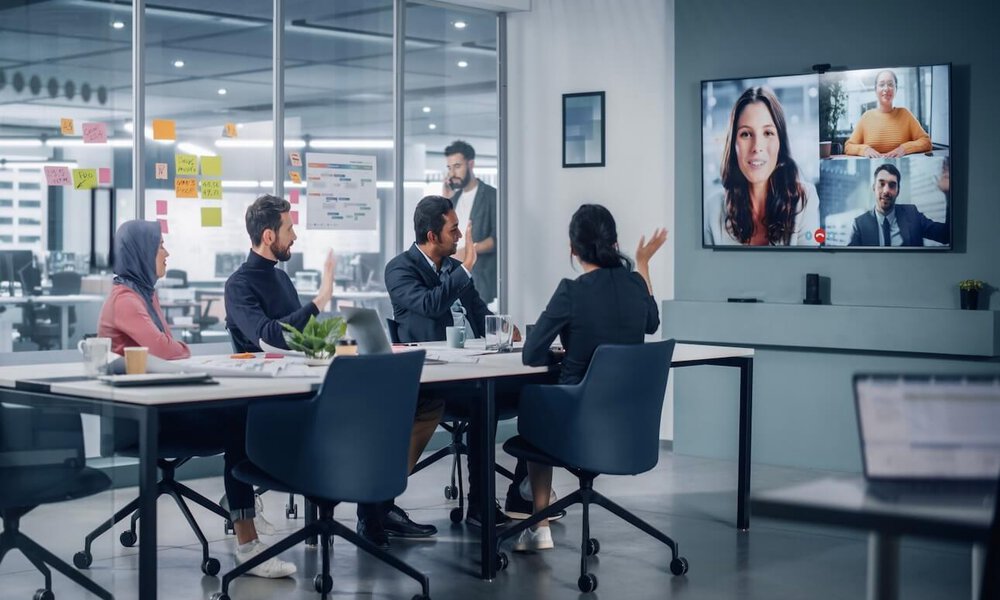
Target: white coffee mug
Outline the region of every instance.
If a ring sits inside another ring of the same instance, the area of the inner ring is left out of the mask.
[[[464,348],[466,339],[465,334],[465,328],[458,326],[450,326],[446,328],[446,338],[447,346],[453,348]]]
[[[78,349],[83,356],[83,360],[85,372],[88,377],[93,377],[106,374],[109,355],[111,351],[111,339],[104,337],[82,339],[78,344]]]

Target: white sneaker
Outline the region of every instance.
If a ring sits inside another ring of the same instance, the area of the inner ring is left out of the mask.
[[[296,573],[297,569],[293,563],[281,560],[277,557],[273,557],[248,571],[249,575],[265,578],[279,578],[288,577]],[[238,545],[235,554],[235,560],[237,564],[242,564],[267,549],[268,545],[258,540],[255,540],[245,545]]]
[[[519,537],[512,549],[516,552],[529,552],[548,549],[552,549],[554,546],[550,527],[539,527],[536,529],[529,528],[521,532]]]
[[[528,502],[533,502],[533,498],[531,486],[529,478],[525,477],[519,486],[519,491],[522,499]],[[550,492],[550,500],[549,504],[552,504],[556,502],[558,498],[553,488]]]
[[[264,516],[264,510],[263,503],[259,495],[255,495],[255,512],[254,523],[256,531],[260,535],[276,535],[276,527],[268,521]]]

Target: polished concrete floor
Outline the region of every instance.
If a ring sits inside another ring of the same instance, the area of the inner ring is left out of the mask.
[[[766,600],[795,599],[857,599],[865,596],[866,540],[861,532],[798,525],[764,519],[753,519],[748,534],[735,530],[736,464],[732,461],[680,456],[664,450],[657,469],[637,477],[601,477],[595,487],[672,536],[691,565],[689,573],[675,578],[668,569],[669,549],[598,508],[592,511],[592,534],[601,540],[601,553],[590,564],[600,583],[595,594],[581,595],[576,584],[579,568],[580,508],[552,526],[556,549],[533,555],[512,555],[511,566],[490,583],[475,578],[479,548],[476,530],[449,523],[448,514],[455,502],[443,499],[448,466],[443,461],[412,478],[409,490],[397,501],[418,521],[435,523],[441,531],[431,542],[393,542],[393,552],[429,576],[434,600],[503,598],[550,599],[684,598],[701,600],[747,598]],[[901,598],[937,600],[970,598],[970,552],[968,547],[907,538],[901,552]],[[221,578],[203,576],[199,569],[200,549],[179,512],[168,499],[160,500],[158,597],[168,600],[207,598],[219,588]],[[21,530],[69,561],[81,547],[84,533],[136,494],[132,487],[61,505],[39,508],[24,519]],[[363,554],[341,539],[334,544],[332,599],[408,599],[420,591],[418,584]],[[316,550],[298,546],[283,555],[298,565],[297,576],[279,581],[244,577],[230,588],[233,600],[318,598],[311,584],[320,562]],[[121,599],[137,598],[136,549],[119,546],[118,529],[96,542],[90,576]],[[10,552],[0,565],[0,599],[30,599],[43,579],[20,554]],[[221,521],[206,511],[194,510],[224,571],[233,566],[233,537],[224,535]],[[754,465],[753,489],[762,489],[821,476],[827,473]],[[285,495],[265,493],[266,516],[283,534],[294,530],[302,521],[284,519]],[[61,576],[54,575],[54,593],[58,600],[92,597]],[[222,495],[221,477],[191,481],[191,486],[213,499]],[[556,492],[571,492],[576,479],[557,471]],[[354,527],[354,506],[338,507],[338,516]]]

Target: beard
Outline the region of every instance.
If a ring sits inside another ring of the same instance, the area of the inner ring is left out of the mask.
[[[458,191],[464,189],[468,185],[471,180],[471,172],[467,172],[464,177],[460,181],[456,178],[450,178],[448,182],[449,187],[454,191]]]
[[[283,248],[279,246],[277,241],[274,241],[269,247],[276,259],[281,262],[286,262],[290,260],[291,256],[291,243]]]

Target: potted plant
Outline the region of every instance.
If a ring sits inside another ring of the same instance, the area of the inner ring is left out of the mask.
[[[980,280],[970,279],[959,281],[960,297],[960,305],[961,309],[970,310],[977,310],[979,302],[979,294],[984,286],[984,282]]]
[[[821,158],[827,158],[832,154],[841,151],[833,152],[832,148],[839,120],[843,117],[847,109],[847,95],[839,75],[824,75],[819,87],[819,118],[820,140],[820,152]]]
[[[283,336],[290,349],[303,352],[307,359],[306,363],[314,365],[328,364],[336,352],[337,343],[346,334],[346,323],[342,317],[334,317],[321,321],[317,320],[315,316],[311,316],[305,327],[301,331],[286,323],[280,323],[285,330]]]

